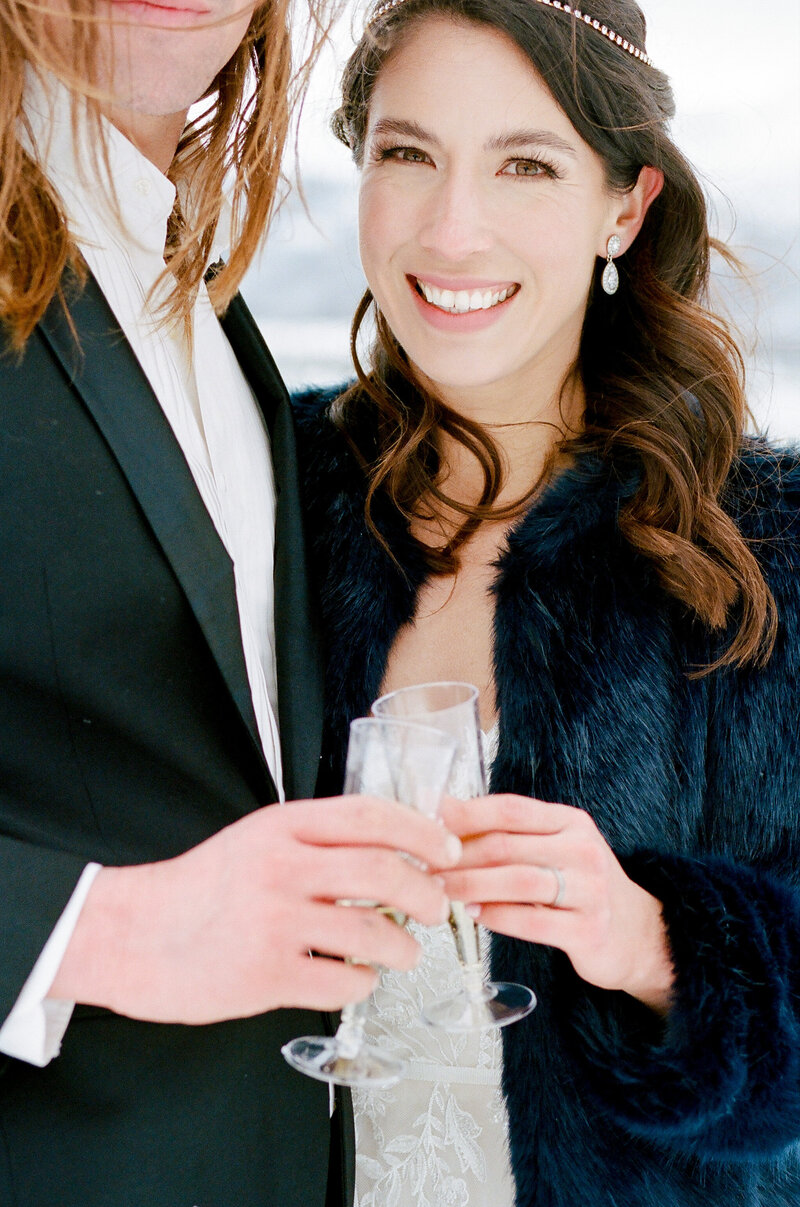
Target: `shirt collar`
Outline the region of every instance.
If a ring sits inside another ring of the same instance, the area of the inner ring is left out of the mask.
[[[29,67],[25,85],[24,110],[30,132],[23,130],[21,134],[23,145],[36,159],[62,199],[71,231],[78,242],[94,242],[98,234],[96,223],[99,218],[105,229],[114,231],[142,251],[163,257],[167,225],[175,200],[175,186],[120,131],[104,118],[100,118],[108,152],[108,172],[101,154],[93,154],[92,125],[85,107],[78,99],[77,122],[73,129],[72,112],[73,96],[64,84],[51,75],[41,78]]]

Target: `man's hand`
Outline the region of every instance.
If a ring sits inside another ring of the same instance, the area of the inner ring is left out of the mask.
[[[159,863],[100,870],[48,996],[103,1006],[130,1017],[159,1022],[209,1023],[289,1006],[334,1009],[370,994],[377,976],[371,968],[343,963],[345,956],[402,970],[415,967],[419,948],[407,932],[372,908],[337,905],[339,898],[374,900],[432,926],[448,916],[443,881],[399,854],[399,848],[433,870],[456,865],[461,843],[438,823],[396,804],[361,796],[266,807],[244,818],[179,857]]]

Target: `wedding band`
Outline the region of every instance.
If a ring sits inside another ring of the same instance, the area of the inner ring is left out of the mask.
[[[564,873],[559,868],[553,867],[548,867],[548,870],[552,872],[556,879],[557,885],[557,890],[554,898],[549,907],[559,909],[563,904],[566,889]]]

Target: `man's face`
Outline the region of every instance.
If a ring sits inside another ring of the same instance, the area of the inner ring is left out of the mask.
[[[112,105],[102,105],[113,114],[126,114],[157,118],[183,113],[205,93],[219,72],[233,55],[247,31],[257,0],[121,0],[97,0],[94,11],[99,20],[97,31],[99,87],[113,96]],[[66,10],[71,6],[69,0],[57,0]]]
[[[147,0],[102,0],[97,6],[99,15],[108,14],[112,23],[107,27],[101,26],[101,61],[115,99],[115,107],[150,116],[163,116],[186,110],[202,96],[241,43],[256,5],[255,0],[164,0],[157,4]]]

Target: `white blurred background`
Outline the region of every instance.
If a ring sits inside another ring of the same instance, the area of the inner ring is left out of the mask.
[[[777,439],[800,439],[800,2],[761,8],[748,0],[640,0],[648,19],[648,53],[672,77],[678,112],[672,133],[704,182],[714,217],[714,232],[729,242],[749,267],[749,284],[732,283],[728,273],[718,279],[721,303],[740,329],[748,356],[750,401],[759,427]],[[319,63],[298,130],[299,163],[311,217],[307,217],[294,191],[276,221],[260,261],[245,281],[244,292],[289,385],[332,384],[351,377],[348,347],[350,319],[364,284],[357,253],[356,216],[357,179],[348,154],[328,130],[339,70],[352,44],[351,27],[360,28],[359,10],[352,7],[339,24],[332,48]]]

